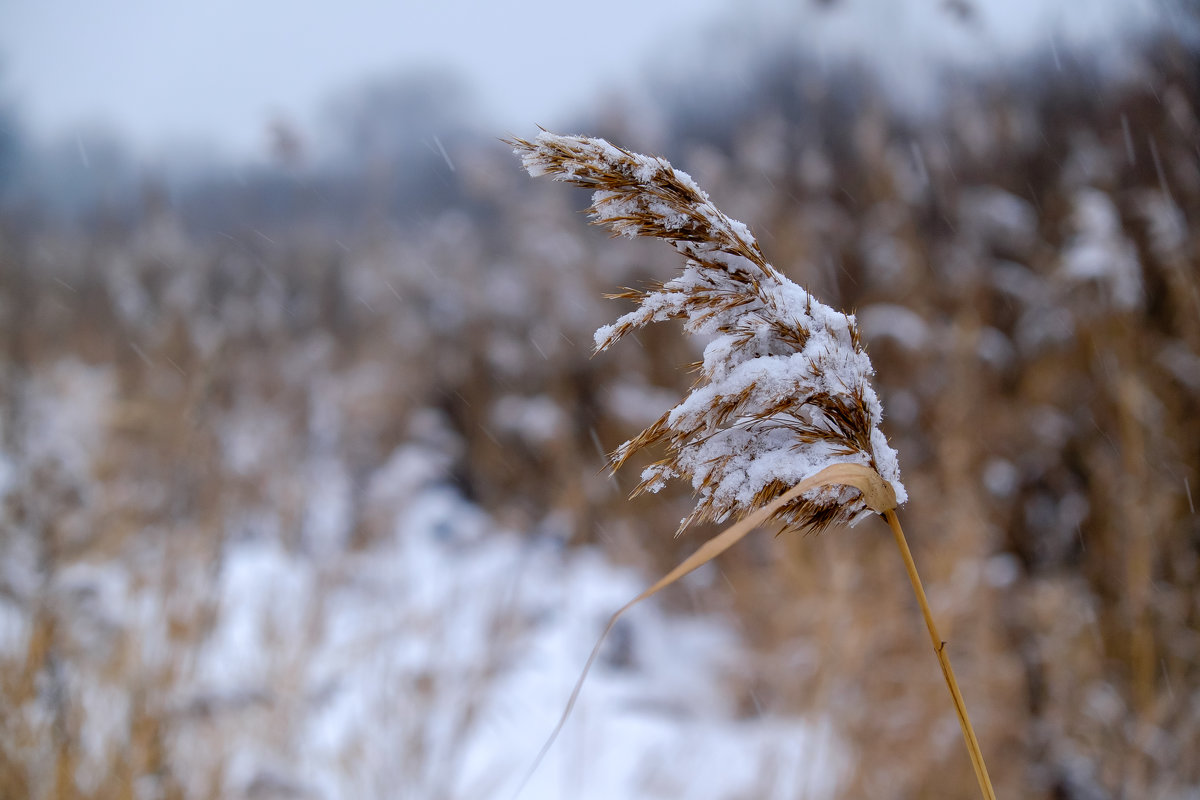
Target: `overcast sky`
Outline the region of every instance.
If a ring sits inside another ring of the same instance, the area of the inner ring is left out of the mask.
[[[327,95],[362,78],[408,67],[445,66],[459,71],[472,83],[481,103],[497,125],[525,132],[536,122],[549,125],[600,87],[627,80],[657,46],[669,42],[671,25],[682,19],[692,24],[727,4],[721,0],[608,0],[603,3],[531,2],[340,0],[336,2],[297,2],[293,0],[207,0],[198,4],[153,0],[0,0],[0,51],[4,59],[0,88],[15,96],[36,133],[63,129],[81,122],[102,120],[145,145],[212,137],[239,149],[260,147],[266,121],[281,113],[304,121]]]
[[[391,0],[209,0],[196,4],[159,0],[0,0],[0,92],[16,99],[33,134],[69,132],[76,124],[101,122],[151,151],[172,143],[213,142],[241,154],[262,153],[266,124],[280,114],[306,126],[328,95],[367,77],[430,66],[456,69],[470,82],[490,123],[503,132],[528,132],[534,124],[553,125],[593,103],[599,91],[629,85],[639,70],[701,62],[718,72],[737,73],[721,41],[791,39],[823,58],[851,51],[875,60],[892,80],[902,80],[918,94],[932,62],[942,58],[958,66],[987,58],[1012,60],[1028,50],[1083,43],[1107,47],[1110,38],[1146,25],[1162,5],[1184,0],[966,0],[967,18],[947,12],[947,0],[839,0],[832,15],[810,0],[611,0],[601,2],[444,0],[434,3]]]

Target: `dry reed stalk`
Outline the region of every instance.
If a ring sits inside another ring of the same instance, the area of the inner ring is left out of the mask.
[[[907,499],[894,452],[879,428],[883,412],[870,381],[873,371],[853,317],[824,305],[769,265],[747,226],[722,214],[690,177],[661,158],[639,155],[594,138],[543,133],[531,141],[515,138],[509,142],[531,176],[545,175],[594,190],[590,213],[595,223],[608,225],[616,235],[657,237],[671,243],[687,262],[678,277],[643,290],[629,289],[612,297],[637,301],[637,308],[595,332],[596,351],[602,351],[636,329],[653,322],[682,318],[686,332],[710,336],[696,381],[688,395],[643,432],[620,446],[610,459],[614,470],[640,449],[663,444],[668,456],[647,468],[635,493],[660,490],[672,477],[688,479],[699,497],[694,511],[680,523],[680,532],[694,522],[741,518],[612,616],[589,658],[558,723],[526,777],[527,781],[565,724],[605,637],[625,611],[722,553],[756,527],[768,521],[779,521],[786,529],[820,531],[835,523],[853,523],[876,512],[885,516],[903,558],[955,708],[983,797],[995,800],[977,739],[894,509]]]
[[[893,533],[929,633],[932,645],[942,670],[944,678],[952,698],[972,764],[983,795],[986,800],[995,800],[995,795],[973,727],[970,722],[966,707],[948,656],[945,651],[947,643],[940,637],[917,570],[897,515],[893,509],[888,509],[883,513]]]

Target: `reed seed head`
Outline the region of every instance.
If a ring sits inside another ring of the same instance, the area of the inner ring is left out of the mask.
[[[687,173],[674,169],[665,159],[629,152],[600,139],[542,133],[532,141],[515,138],[510,141],[528,173],[594,189],[589,215],[618,235],[655,237],[669,242],[686,260],[682,272],[667,282],[614,296],[635,301],[638,307],[595,332],[596,351],[605,350],[629,333],[652,322],[681,319],[688,333],[709,338],[697,380],[688,395],[639,435],[621,445],[611,457],[614,470],[642,448],[664,445],[667,457],[645,469],[635,493],[659,491],[672,478],[688,479],[699,497],[694,511],[681,522],[680,531],[701,520],[720,522],[743,515],[783,494],[792,486],[836,463],[856,463],[873,469],[894,489],[899,504],[906,500],[895,453],[880,430],[882,408],[869,380],[874,373],[853,317],[822,304],[768,263],[748,227],[722,213]],[[819,531],[835,523],[852,523],[871,512],[856,488],[827,484],[783,506],[774,516],[788,528]]]

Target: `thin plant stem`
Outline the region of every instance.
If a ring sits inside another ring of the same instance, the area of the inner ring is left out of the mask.
[[[946,651],[946,642],[941,639],[935,624],[922,584],[900,523],[894,510],[887,510],[884,515],[892,531],[903,560],[930,635],[932,645],[942,670],[943,675],[952,697],[965,741],[984,800],[995,800],[996,796],[990,780],[978,742]]]

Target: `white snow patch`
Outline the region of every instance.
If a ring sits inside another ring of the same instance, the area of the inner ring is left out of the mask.
[[[907,350],[918,352],[924,350],[929,344],[931,338],[928,326],[922,317],[912,310],[896,304],[879,303],[867,306],[858,312],[857,317],[863,333],[868,340],[888,338]]]
[[[1033,245],[1037,237],[1038,215],[1031,203],[1009,192],[994,186],[983,186],[964,190],[961,200],[960,214],[963,224],[975,232],[986,244],[1024,251]]]
[[[75,479],[86,481],[90,478],[92,462],[100,449],[116,397],[116,377],[110,367],[90,366],[68,359],[56,362],[32,375],[27,387],[25,421],[20,437],[25,459],[31,464],[44,463],[57,465]]]
[[[616,417],[633,424],[647,426],[657,419],[673,405],[676,399],[676,393],[662,388],[651,386],[640,381],[618,380],[608,385],[605,397],[607,410]]]
[[[1105,287],[1108,301],[1118,310],[1130,310],[1139,306],[1142,301],[1141,267],[1134,244],[1124,236],[1118,211],[1107,194],[1096,189],[1083,189],[1075,194],[1072,219],[1076,233],[1064,249],[1060,271],[1072,283],[1094,282]]]
[[[505,395],[497,400],[492,408],[491,421],[497,431],[514,435],[531,445],[541,446],[565,435],[567,424],[567,417],[558,404],[549,396],[541,395],[526,397],[514,395]]]
[[[995,456],[985,464],[982,476],[984,485],[990,494],[998,498],[1009,498],[1019,486],[1020,476],[1019,471],[1010,461]]]
[[[326,556],[339,551],[347,545],[351,536],[354,517],[354,498],[351,477],[344,463],[332,454],[311,458],[306,466],[306,506],[302,530],[303,541],[313,555]]]

